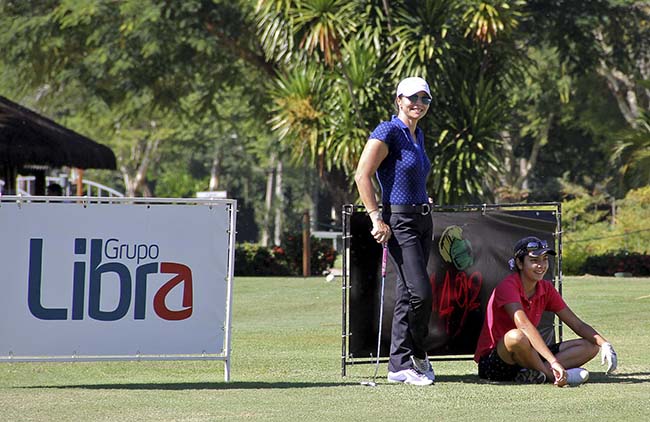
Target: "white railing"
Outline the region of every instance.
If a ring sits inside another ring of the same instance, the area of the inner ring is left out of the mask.
[[[124,194],[116,190],[106,186],[93,181],[87,180],[83,180],[82,182],[85,187],[84,189],[87,196],[108,197],[124,197]],[[96,195],[91,194],[94,188],[96,192]]]
[[[90,197],[94,196],[99,197],[124,197],[124,194],[112,188],[90,180],[82,180],[84,194]],[[18,176],[16,180],[16,191],[17,195],[31,196],[34,190],[35,176]],[[76,183],[69,183],[66,176],[61,177],[51,176],[46,176],[46,186],[52,183],[56,183],[63,187],[65,196],[76,195]],[[0,179],[0,193],[2,193],[5,182]]]

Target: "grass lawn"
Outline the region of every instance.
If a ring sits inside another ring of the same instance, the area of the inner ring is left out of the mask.
[[[232,382],[223,383],[223,362],[140,362],[0,363],[0,421],[215,421],[264,420],[287,421],[385,421],[389,420],[472,421],[530,420],[537,421],[637,421],[650,420],[650,279],[627,278],[565,277],[564,297],[576,312],[612,342],[619,355],[619,369],[616,376],[604,376],[599,357],[586,365],[591,374],[590,382],[578,388],[558,388],[548,385],[495,385],[479,381],[474,361],[433,361],[438,380],[434,386],[423,387],[389,384],[385,380],[386,367],[382,364],[377,388],[361,386],[360,381],[371,379],[374,365],[349,366],[347,378],[340,377],[341,333],[341,279],[327,284],[323,277],[310,278],[239,278],[235,279],[233,329]],[[565,339],[572,338],[572,333],[565,330]]]

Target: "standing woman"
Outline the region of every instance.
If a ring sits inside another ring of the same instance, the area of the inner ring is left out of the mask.
[[[423,131],[416,124],[427,112],[432,99],[428,83],[420,77],[408,77],[398,84],[395,101],[398,113],[389,121],[381,122],[370,135],[361,156],[355,175],[355,181],[362,201],[372,221],[372,235],[378,243],[387,244],[390,256],[398,275],[396,283],[396,299],[392,326],[388,381],[419,385],[431,385],[436,377],[427,357],[426,342],[432,302],[432,292],[427,271],[427,264],[432,241],[433,227],[428,196],[426,190],[426,181],[431,165],[425,151]],[[372,181],[375,173],[381,186],[382,213],[380,213]]]

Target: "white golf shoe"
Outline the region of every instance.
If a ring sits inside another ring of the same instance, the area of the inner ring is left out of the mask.
[[[388,382],[399,382],[407,384],[422,386],[430,385],[434,382],[424,374],[423,374],[412,368],[407,369],[394,372],[388,372]]]
[[[589,378],[589,373],[586,369],[582,368],[572,368],[567,370],[567,385],[571,387],[580,385],[586,382]]]

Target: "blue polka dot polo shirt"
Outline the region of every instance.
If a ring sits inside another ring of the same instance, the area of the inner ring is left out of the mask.
[[[377,175],[382,191],[382,203],[387,204],[421,204],[428,203],[428,196],[426,190],[426,182],[431,165],[424,148],[424,134],[420,128],[416,128],[416,142],[412,142],[409,128],[396,116],[392,116],[391,121],[381,122],[370,135],[368,139],[377,139],[387,144],[389,152],[378,168]]]

